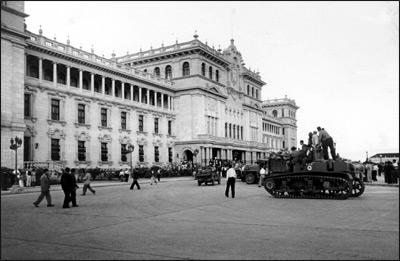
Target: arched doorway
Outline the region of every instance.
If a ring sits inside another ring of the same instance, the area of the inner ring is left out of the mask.
[[[193,153],[189,150],[185,150],[183,153],[183,159],[188,161],[192,161],[193,163]]]

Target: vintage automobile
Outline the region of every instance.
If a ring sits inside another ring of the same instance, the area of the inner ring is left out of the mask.
[[[214,185],[216,181],[219,185],[221,182],[221,177],[219,173],[217,172],[215,168],[211,167],[207,167],[205,168],[201,168],[197,171],[195,175],[195,178],[197,181],[199,187],[203,182],[206,186],[209,182],[210,183],[213,185]]]
[[[260,167],[261,163],[263,165],[267,164],[268,160],[269,159],[261,159],[257,160],[256,164],[250,165],[245,165],[242,176],[242,181],[244,181],[248,184],[253,184],[258,183],[260,176],[259,171],[260,173]]]

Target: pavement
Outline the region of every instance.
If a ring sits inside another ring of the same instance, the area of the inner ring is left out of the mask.
[[[25,193],[2,195],[1,200],[1,260],[219,260],[399,260],[399,188],[389,186],[366,186],[365,191],[360,197],[344,200],[278,199],[268,194],[264,188],[236,181],[236,198],[225,197],[225,180],[219,185],[198,186],[192,177],[174,178],[162,178],[160,183],[151,186],[148,179],[140,179],[141,190],[130,190],[127,183],[116,181],[93,182],[93,186],[97,187],[95,196],[89,192],[86,196],[77,195],[78,208],[62,208],[64,195],[59,186],[53,186],[51,194],[54,207],[48,208],[44,199],[37,208],[31,203],[38,197],[38,193]]]

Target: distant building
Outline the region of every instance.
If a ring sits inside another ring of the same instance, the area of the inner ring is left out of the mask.
[[[399,153],[378,153],[369,158],[370,161],[376,163],[383,163],[387,161],[389,161],[393,162],[393,160],[396,160],[397,163],[399,160]]]
[[[127,146],[132,143],[135,148],[132,158],[134,166],[138,164],[146,166],[166,164],[183,160],[192,160],[204,165],[212,158],[235,160],[251,163],[273,151],[293,146],[297,144],[296,101],[286,98],[262,101],[261,97],[262,87],[266,84],[258,73],[247,68],[232,39],[229,46],[223,50],[211,47],[199,40],[197,34],[189,41],[117,57],[114,53],[110,59],[96,55],[93,49],[88,52],[70,45],[69,38],[66,44],[45,37],[41,28],[38,35],[27,30],[24,21],[24,1],[1,1],[2,38],[1,49],[1,166],[13,167],[14,152],[9,149],[10,138],[17,136],[23,138],[23,145],[18,152],[18,166],[52,162],[64,166],[80,168],[125,168],[130,166],[130,155],[125,153]]]

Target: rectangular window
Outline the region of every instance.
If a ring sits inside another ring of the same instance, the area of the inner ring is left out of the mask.
[[[144,117],[143,115],[139,115],[139,121],[138,125],[139,131],[143,132],[144,130]]]
[[[85,141],[78,141],[78,161],[86,161],[86,152]]]
[[[160,119],[156,118],[154,120],[154,133],[158,134],[159,128],[159,120]]]
[[[282,135],[285,135],[285,128],[282,128]]]
[[[78,104],[78,123],[83,124],[85,124],[85,105],[83,104]]]
[[[121,114],[121,129],[126,130],[127,122],[127,112],[122,111]]]
[[[51,99],[51,118],[52,120],[56,120],[59,121],[60,119],[60,101],[57,99]]]
[[[107,127],[107,109],[105,108],[101,108],[101,126],[103,127]]]
[[[27,117],[33,116],[31,114],[31,94],[26,94],[25,92],[24,97],[24,116]]]
[[[168,122],[168,135],[170,135],[171,137],[172,133],[172,122],[170,119]]]
[[[123,162],[127,162],[127,145],[125,144],[121,144],[121,161]]]
[[[172,162],[172,155],[173,157],[172,149],[170,146],[168,149],[168,162]]]
[[[225,123],[225,137],[227,137],[227,123]]]
[[[108,161],[108,152],[107,143],[101,143],[101,161],[106,162]]]
[[[144,147],[143,145],[139,145],[139,162],[144,162]]]
[[[159,162],[159,148],[160,147],[156,146],[154,148],[154,156],[155,162]]]
[[[59,161],[60,159],[60,148],[59,139],[51,139],[51,160],[55,161]]]

